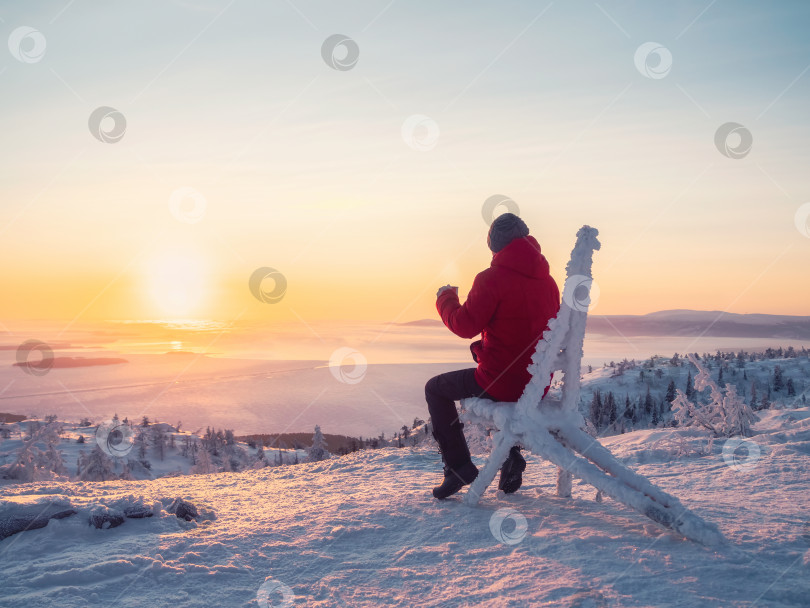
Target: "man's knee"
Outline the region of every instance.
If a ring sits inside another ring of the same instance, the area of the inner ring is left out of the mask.
[[[438,391],[439,376],[435,376],[429,379],[425,385],[425,392],[426,398],[432,395],[437,395]]]

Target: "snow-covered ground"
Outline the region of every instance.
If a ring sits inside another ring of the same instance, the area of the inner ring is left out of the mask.
[[[429,449],[393,448],[363,451],[325,461],[242,472],[101,483],[50,482],[5,486],[0,511],[7,517],[32,500],[72,505],[79,514],[0,540],[0,606],[312,606],[322,608],[344,606],[542,606],[579,607],[648,606],[797,607],[810,605],[810,480],[807,473],[810,450],[810,409],[762,411],[747,450],[716,440],[708,452],[706,436],[688,428],[643,430],[607,438],[602,442],[618,456],[722,530],[730,544],[712,549],[678,538],[614,501],[595,502],[593,488],[576,484],[572,501],[554,496],[555,468],[529,454],[525,485],[516,495],[499,497],[490,490],[475,509],[457,500],[435,501],[429,491],[439,477],[439,456]],[[129,520],[119,527],[99,530],[87,524],[90,511],[134,503],[154,505],[155,517]],[[167,503],[181,496],[200,508],[201,520],[186,522],[165,511]]]

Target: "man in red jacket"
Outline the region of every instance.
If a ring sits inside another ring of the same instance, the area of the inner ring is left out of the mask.
[[[522,219],[511,213],[504,213],[493,222],[488,233],[487,243],[493,254],[491,265],[476,276],[465,303],[460,305],[457,287],[445,286],[438,290],[436,306],[444,324],[458,337],[470,339],[481,333],[481,339],[469,345],[478,367],[449,372],[431,378],[424,388],[433,428],[433,434],[439,445],[444,462],[444,482],[432,490],[436,498],[443,499],[457,492],[476,478],[479,472],[472,461],[455,404],[456,400],[475,396],[498,401],[517,401],[530,379],[528,368],[537,343],[561,304],[558,286],[549,273],[549,264]],[[515,492],[521,485],[525,461],[516,445],[501,470],[499,488],[507,493]]]

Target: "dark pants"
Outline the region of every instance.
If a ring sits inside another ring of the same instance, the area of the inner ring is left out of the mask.
[[[474,377],[475,367],[436,375],[425,384],[425,394],[433,429],[433,434],[439,445],[446,466],[452,469],[459,468],[470,461],[470,453],[463,432],[463,426],[454,401],[470,397],[478,397],[498,401],[480,387]]]

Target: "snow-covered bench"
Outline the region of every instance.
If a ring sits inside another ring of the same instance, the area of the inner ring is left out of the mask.
[[[596,229],[584,225],[577,233],[577,240],[568,263],[560,310],[538,343],[529,368],[531,379],[517,402],[496,402],[479,398],[462,399],[462,420],[472,424],[480,424],[493,430],[493,450],[485,465],[464,496],[465,503],[474,505],[494,479],[513,445],[519,444],[531,451],[558,466],[557,495],[570,498],[572,476],[576,476],[608,496],[634,509],[666,528],[674,530],[688,538],[707,545],[723,543],[722,535],[714,524],[706,522],[683,506],[678,499],[662,491],[645,478],[618,462],[599,441],[584,431],[585,421],[578,409],[582,355],[587,313],[590,302],[593,251],[600,248]],[[549,378],[556,371],[563,371],[560,395],[557,399],[543,393]]]

